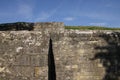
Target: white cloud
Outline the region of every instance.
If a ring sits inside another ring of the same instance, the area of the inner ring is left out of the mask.
[[[34,18],[34,22],[38,21],[36,22],[40,21],[47,20],[49,19],[57,13],[62,6],[62,5],[64,2],[64,0],[62,0],[61,3],[58,4],[57,7],[54,8],[49,11],[48,9],[48,11],[44,11],[38,12],[39,13],[35,16],[38,16]]]
[[[37,14],[37,19],[36,17],[35,21],[39,21],[48,19],[51,15],[51,14],[46,13],[48,12],[41,12],[38,16]]]
[[[52,10],[47,12],[48,11],[43,11],[38,14],[36,19],[33,20],[35,21],[39,21],[46,20],[53,16],[58,10],[61,6],[59,6],[57,7]]]
[[[92,19],[97,19],[110,21],[111,20],[118,20],[119,18],[118,19],[118,14],[114,15],[112,14],[114,13],[103,12],[105,13],[101,12],[82,12],[79,14],[77,15],[84,17],[82,16],[88,17]]]
[[[72,21],[76,19],[73,17],[67,17],[63,19],[67,21]]]
[[[16,1],[17,6],[15,7],[13,8],[15,9],[13,9],[8,12],[9,11],[4,12],[0,12],[0,17],[5,16],[6,18],[11,17],[9,18],[13,17],[12,18],[14,17],[16,21],[17,19],[19,22],[19,18],[20,20],[23,19],[21,20],[35,21],[41,21],[50,19],[50,18],[56,14],[57,11],[58,13],[58,9],[61,8],[62,4],[63,3],[59,3],[57,6],[57,7],[54,8],[46,11],[42,10],[44,11],[38,10],[37,13],[34,13],[34,8],[39,8],[34,4],[37,3],[33,0],[16,0],[17,2]],[[14,15],[13,13],[14,11]]]
[[[106,4],[105,7],[114,7],[110,4]]]
[[[97,26],[107,26],[107,23],[89,23],[90,25]]]
[[[13,20],[12,19],[16,20],[23,19],[27,19],[27,20],[31,18],[33,15],[33,7],[34,9],[33,3],[29,2],[31,1],[27,2],[23,0],[16,0],[16,5],[17,6],[13,5],[14,8],[13,9],[9,8],[12,10],[5,10],[2,12],[0,12],[0,17],[9,19]]]
[[[20,4],[18,8],[17,14],[27,18],[32,17],[33,13],[33,6],[28,4]]]

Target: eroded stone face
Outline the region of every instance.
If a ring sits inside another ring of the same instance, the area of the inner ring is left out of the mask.
[[[117,56],[119,51],[119,44],[120,34],[118,33],[114,35],[114,32],[104,31],[99,32],[95,31],[89,31],[69,30],[64,30],[63,25],[64,24],[56,23],[53,24],[51,23],[44,24],[36,23],[34,27],[37,26],[33,31],[0,31],[0,79],[3,80],[48,80],[48,55],[49,39],[51,38],[53,42],[53,49],[55,61],[56,71],[56,80],[103,80],[104,77],[109,77],[109,75],[107,75],[106,70],[110,68],[111,66],[111,63],[117,65],[112,67],[117,67],[118,69],[118,64],[115,63],[116,60],[119,64],[119,60]],[[114,61],[113,62],[105,59],[108,57],[106,58],[109,54],[109,58]],[[100,55],[105,55],[101,57]],[[106,65],[103,63],[107,63]],[[115,75],[114,73],[111,74]],[[107,65],[108,67],[105,66]]]
[[[26,33],[21,31],[19,31],[15,33],[11,32],[0,32],[0,36],[2,37],[0,44],[0,59],[1,66],[0,68],[1,78],[3,74],[4,76],[2,77],[11,78],[13,80],[13,78],[17,80],[18,77],[25,78],[21,80],[29,80],[31,78],[32,80],[36,80],[33,78],[40,79],[38,78],[42,77],[47,80],[47,71],[48,71],[47,64],[48,45],[48,42],[49,38],[44,36],[45,37],[40,36],[39,32],[27,32],[26,30]],[[40,72],[39,69],[37,73],[36,68],[36,67],[40,67]],[[35,76],[37,75],[42,75],[40,76]],[[43,67],[44,69],[41,68]],[[46,72],[44,72],[45,70]],[[10,76],[7,76],[8,75]]]

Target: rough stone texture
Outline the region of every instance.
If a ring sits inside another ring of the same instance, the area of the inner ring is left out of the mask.
[[[111,31],[89,31],[69,30],[64,30],[64,26],[63,23],[35,23],[33,31],[0,31],[0,80],[48,80],[48,49],[50,36],[52,38],[53,42],[53,49],[55,61],[56,69],[57,80],[120,80],[119,72],[116,71],[120,71],[119,68],[120,61],[118,58],[120,57],[118,53],[120,49],[119,47],[120,41],[119,43],[120,37],[120,33],[119,31],[115,32]],[[113,72],[116,68],[117,70]],[[109,69],[109,74],[108,72]]]
[[[43,36],[41,32],[37,32],[19,31],[18,32],[14,31],[9,31],[11,32],[0,32],[0,56],[0,65],[2,70],[0,72],[4,72],[0,74],[2,78],[2,75],[10,75],[11,79],[12,80],[17,80],[17,77],[25,78],[27,80],[36,80],[32,78],[40,79],[40,78],[40,76],[42,76],[41,78],[45,78],[43,79],[46,80],[48,79],[44,77],[47,77],[47,60],[48,48],[48,44],[49,38],[45,36]],[[39,72],[40,74],[37,73]]]

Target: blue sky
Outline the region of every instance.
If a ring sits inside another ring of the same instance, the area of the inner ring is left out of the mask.
[[[120,0],[1,0],[0,3],[0,23],[17,22],[23,21],[28,22],[64,22],[65,25],[96,25],[101,26],[116,27],[120,27]]]

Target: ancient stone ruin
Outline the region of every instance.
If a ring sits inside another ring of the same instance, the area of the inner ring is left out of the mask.
[[[19,23],[15,23],[1,24],[0,27],[0,80],[120,80],[120,31],[104,31],[106,30],[100,31],[96,30],[92,31],[68,30],[64,29],[64,24],[60,22],[35,23],[26,23],[23,22]]]

